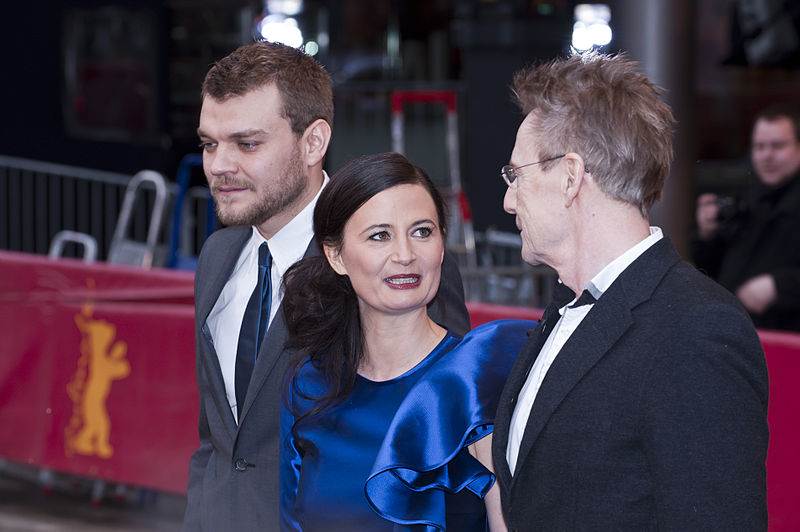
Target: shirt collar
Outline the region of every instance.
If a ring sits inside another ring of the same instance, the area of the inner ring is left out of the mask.
[[[272,265],[279,277],[282,277],[286,270],[303,257],[314,235],[313,228],[313,213],[321,193],[330,180],[328,174],[323,170],[323,183],[316,195],[298,214],[275,234],[271,239],[265,240],[254,225],[253,230],[253,236],[250,243],[256,248],[263,242],[267,241],[272,257]]]
[[[606,266],[584,287],[598,299],[610,286],[624,270],[649,248],[663,237],[662,231],[659,227],[651,226],[649,236],[633,246]]]
[[[585,289],[591,293],[598,300],[624,270],[648,249],[658,241],[663,238],[663,231],[658,227],[652,225],[649,229],[650,235],[630,248],[603,268],[595,277],[586,284]],[[562,307],[560,311],[563,315],[564,308],[572,304],[576,301],[580,294],[578,294],[574,299]]]

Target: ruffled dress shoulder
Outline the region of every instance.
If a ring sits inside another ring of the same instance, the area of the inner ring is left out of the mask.
[[[526,337],[525,331],[533,328],[534,323],[522,320],[501,320],[482,325],[469,332],[450,353],[432,366],[410,391],[399,407],[383,441],[365,488],[367,499],[378,514],[398,524],[423,524],[445,529],[445,493],[455,493],[466,489],[482,499],[493,483],[495,477],[468,453],[466,447],[492,432],[494,418],[502,388]]]
[[[295,486],[281,478],[282,489],[295,489],[296,498],[284,497],[291,507],[281,507],[288,515],[282,520],[301,530],[485,530],[485,509],[482,500],[494,482],[494,475],[468,453],[468,446],[491,433],[501,391],[518,353],[535,323],[527,320],[498,320],[475,328],[462,338],[448,335],[430,355],[407,373],[389,381],[375,382],[359,378],[349,400],[310,424],[302,423],[295,429],[305,449],[296,456],[281,456],[282,468],[288,460],[293,466]]]

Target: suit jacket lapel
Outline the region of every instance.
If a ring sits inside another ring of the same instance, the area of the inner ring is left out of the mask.
[[[520,446],[517,468],[523,467],[523,463],[543,428],[556,409],[570,391],[581,379],[607,352],[632,323],[630,310],[616,301],[610,301],[604,294],[565,344],[549,369],[534,402]]]
[[[663,238],[633,262],[612,284],[590,311],[563,347],[548,371],[534,402],[520,447],[517,468],[521,468],[542,430],[559,405],[571,390],[581,379],[612,347],[633,323],[632,309],[648,299],[665,274],[680,258],[668,238]],[[540,350],[543,339],[538,345]],[[518,388],[514,397],[520,392]]]
[[[493,443],[501,451],[495,459],[495,469],[502,486],[508,486],[511,482],[511,475],[508,463],[505,457],[505,452],[508,442],[511,420],[519,393],[527,378],[529,372],[550,332],[559,318],[559,308],[572,299],[574,295],[569,289],[559,284],[553,301],[546,309],[536,328],[529,332],[529,339],[523,346],[517,358],[502,392],[496,416]],[[566,290],[568,294],[562,291]]]
[[[196,319],[201,329],[201,337],[197,340],[206,343],[208,349],[200,348],[201,358],[206,370],[213,399],[232,438],[236,432],[236,423],[227,400],[225,385],[218,357],[206,327],[206,321],[221,292],[229,278],[243,247],[253,231],[250,227],[229,227],[225,243],[219,250],[213,250],[218,259],[218,263],[213,263],[208,267],[210,282],[201,290],[195,290],[198,299],[196,307]]]
[[[281,360],[288,337],[288,332],[281,304],[276,310],[276,313],[262,343],[259,353],[247,391],[241,418],[245,418],[255,398],[272,372],[274,371],[279,360]],[[304,255],[304,258],[319,255],[321,252],[313,238]]]
[[[230,236],[226,249],[215,251],[219,257],[219,263],[210,265],[217,274],[212,274],[211,281],[207,288],[199,292],[199,299],[196,305],[198,322],[204,324],[208,316],[230,276],[233,269],[241,253],[243,247],[252,233],[252,228],[247,226],[229,228]]]

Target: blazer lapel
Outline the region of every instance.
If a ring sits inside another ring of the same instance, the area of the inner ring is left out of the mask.
[[[236,421],[229,406],[227,399],[224,380],[216,351],[206,325],[206,321],[221,292],[229,278],[243,248],[251,233],[251,228],[243,226],[227,228],[226,243],[223,249],[214,250],[214,254],[219,257],[218,263],[212,263],[208,268],[211,280],[205,289],[197,291],[196,319],[200,329],[200,336],[198,340],[204,344],[197,349],[201,354],[201,362],[205,367],[211,389],[211,395],[232,437],[236,432]]]
[[[629,310],[615,302],[608,301],[605,294],[595,305],[561,350],[548,371],[534,402],[520,446],[517,468],[520,468],[543,428],[558,406],[577,383],[608,351],[619,338],[630,326],[632,322]]]
[[[241,418],[239,425],[241,426],[242,420],[246,417],[251,405],[270,375],[274,371],[279,360],[283,358],[285,345],[288,339],[288,332],[281,304],[276,310],[276,314],[269,327],[259,352],[248,387]],[[319,255],[321,252],[313,238],[305,253],[303,258]]]
[[[528,374],[550,332],[559,318],[559,308],[571,300],[575,295],[567,288],[559,283],[553,301],[546,309],[536,328],[529,332],[529,339],[523,346],[517,358],[502,392],[496,416],[493,437],[493,444],[498,450],[498,454],[495,458],[495,467],[496,473],[502,486],[508,486],[511,482],[511,472],[505,455],[508,443],[511,419],[520,391],[527,379]]]
[[[508,486],[511,482],[511,473],[506,456],[511,420],[519,393],[527,377],[529,370],[538,354],[544,341],[542,320],[533,331],[529,332],[529,338],[522,348],[517,358],[507,381],[502,391],[496,415],[493,436],[493,447],[497,449],[494,458],[495,471],[501,486]]]
[[[650,248],[630,265],[613,283],[593,307],[560,351],[547,373],[534,402],[520,447],[517,469],[522,467],[540,433],[559,405],[581,379],[612,347],[633,324],[632,309],[648,299],[665,274],[680,258],[666,237]]]
[[[198,322],[204,325],[207,318],[229,278],[245,244],[252,233],[252,228],[248,226],[240,226],[227,229],[229,236],[228,244],[225,248],[215,252],[219,257],[218,263],[212,263],[209,268],[216,272],[207,288],[199,292],[196,308]]]

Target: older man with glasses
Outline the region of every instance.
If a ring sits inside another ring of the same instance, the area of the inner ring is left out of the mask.
[[[560,274],[557,294],[519,356],[502,395],[494,432],[493,455],[507,523],[512,530],[766,530],[767,376],[764,354],[747,312],[731,294],[682,260],[660,228],[649,226],[648,213],[661,194],[671,163],[673,115],[653,86],[626,57],[586,53],[523,70],[514,77],[514,91],[524,114],[509,164],[500,171],[508,187],[503,208],[515,217],[522,239],[522,259],[531,264],[548,264]]]

